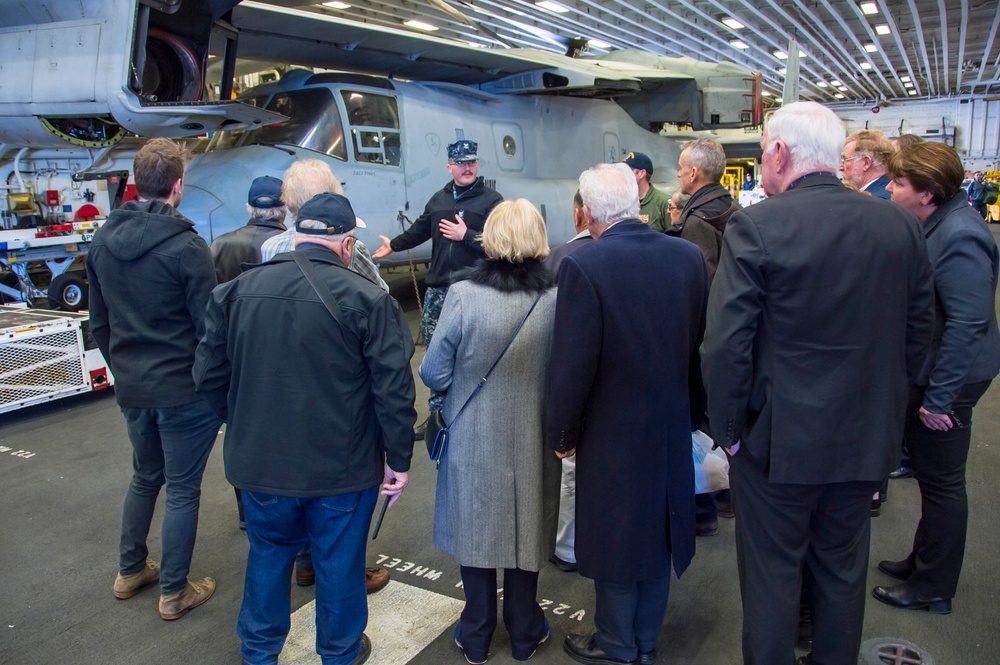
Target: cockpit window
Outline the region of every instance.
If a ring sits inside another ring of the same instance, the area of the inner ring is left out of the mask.
[[[340,160],[347,161],[347,148],[344,138],[344,128],[331,90],[323,88],[307,88],[274,95],[266,105],[265,109],[289,116],[286,122],[266,126],[244,132],[222,132],[213,137],[212,149],[259,143],[264,144],[283,144],[296,146],[323,153]],[[259,106],[263,104],[264,98],[253,98],[247,102]]]
[[[362,163],[381,164],[399,167],[401,159],[401,147],[398,108],[394,97],[376,93],[341,90],[351,132],[355,160]]]

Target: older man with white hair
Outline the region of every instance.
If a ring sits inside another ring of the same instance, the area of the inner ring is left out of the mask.
[[[694,476],[690,433],[704,414],[697,351],[701,337],[709,283],[703,256],[693,244],[656,232],[640,220],[636,178],[626,163],[598,165],[580,175],[580,194],[591,234],[595,239],[561,259],[553,347],[550,359],[546,443],[560,457],[576,455],[576,556],[580,575],[594,579],[596,592],[595,633],[567,636],[563,648],[574,660],[591,665],[655,663],[655,647],[667,606],[671,565],[680,576],[694,555]],[[670,289],[650,289],[649,284],[670,284]]]
[[[723,240],[721,259],[711,293],[702,359],[712,437],[732,455],[730,473],[736,510],[737,551],[743,606],[743,654],[747,665],[791,665],[799,626],[800,588],[805,583],[813,620],[813,652],[800,663],[856,663],[861,641],[870,532],[869,510],[871,497],[896,461],[902,436],[909,384],[917,376],[931,336],[933,319],[932,280],[919,221],[898,205],[845,188],[836,176],[845,139],[844,125],[832,111],[812,101],[785,105],[771,117],[763,138],[763,187],[770,198],[733,215]]]

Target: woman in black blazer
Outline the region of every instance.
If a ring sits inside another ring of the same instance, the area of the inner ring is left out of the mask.
[[[912,145],[894,154],[889,163],[891,199],[916,215],[921,222],[934,275],[936,317],[931,349],[915,384],[911,387],[904,436],[921,493],[921,517],[910,554],[901,561],[881,561],[879,570],[904,582],[900,585],[875,587],[873,594],[878,600],[902,609],[927,609],[935,613],[948,613],[955,594],[964,555],[968,514],[965,468],[970,446],[973,409],[1000,369],[1000,339],[994,306],[998,272],[998,249],[990,231],[968,203],[966,192],[960,189],[965,170],[956,152],[945,144],[926,142]]]

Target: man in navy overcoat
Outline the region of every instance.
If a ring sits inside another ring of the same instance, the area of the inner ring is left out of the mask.
[[[691,433],[704,411],[697,350],[702,338],[708,290],[707,268],[699,248],[686,241],[656,233],[638,219],[638,192],[634,176],[624,164],[601,164],[581,174],[580,190],[592,235],[598,239],[564,257],[559,270],[555,338],[561,341],[551,352],[546,442],[560,457],[577,454],[576,554],[580,574],[596,581],[595,634],[567,636],[564,648],[579,663],[655,663],[655,645],[666,611],[671,561],[679,577],[694,555],[694,495]]]

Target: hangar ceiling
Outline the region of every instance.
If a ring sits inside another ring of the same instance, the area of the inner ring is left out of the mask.
[[[711,62],[727,60],[762,72],[767,101],[781,97],[789,41],[794,39],[805,56],[800,62],[800,97],[825,102],[914,99],[1000,92],[1000,11],[997,0],[629,0],[346,0],[322,4],[315,0],[263,0],[269,4],[292,7],[464,41],[483,48],[528,47],[563,52],[587,39],[586,53],[601,53],[620,48],[636,48],[668,56],[684,56]]]

